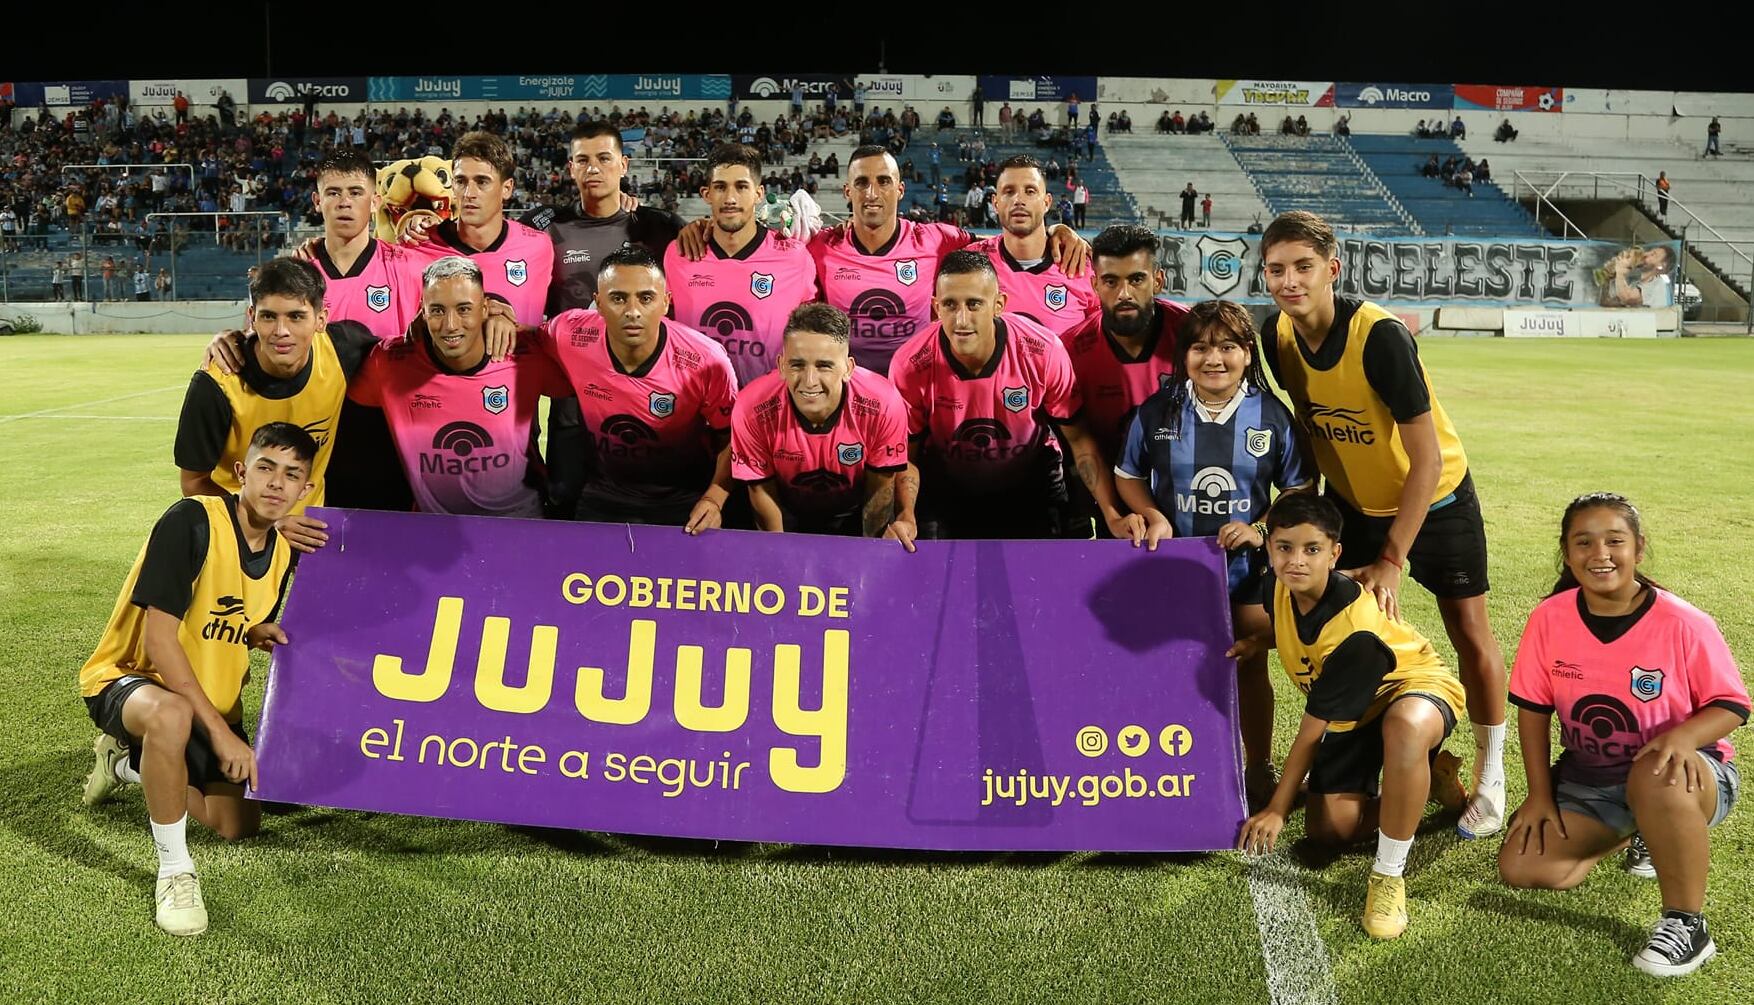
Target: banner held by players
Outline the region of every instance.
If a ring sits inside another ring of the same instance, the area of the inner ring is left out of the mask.
[[[529,825],[714,839],[938,849],[1174,851],[1230,848],[1243,816],[1224,560],[1211,540],[1167,541],[1153,554],[1115,542],[923,542],[911,556],[889,542],[729,531],[693,538],[665,528],[329,510],[330,545],[304,560],[282,624],[293,643],[277,651],[259,731],[260,799]]]

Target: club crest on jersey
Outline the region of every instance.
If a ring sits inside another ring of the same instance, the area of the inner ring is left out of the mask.
[[[1021,413],[1029,406],[1028,388],[1024,387],[1007,387],[1002,389],[1002,403],[1007,410],[1016,413]]]
[[[651,392],[649,399],[649,411],[656,418],[667,418],[674,412],[675,404],[675,393]]]
[[[1268,429],[1258,429],[1250,427],[1245,430],[1245,449],[1252,456],[1259,458],[1265,458],[1272,449],[1272,431]]]
[[[904,286],[912,286],[917,282],[918,276],[917,262],[914,258],[895,262],[894,267],[897,278]]]
[[[521,287],[526,283],[528,276],[527,263],[523,260],[508,260],[504,263],[507,280],[513,285]]]
[[[484,409],[492,414],[499,414],[505,411],[509,403],[509,388],[505,385],[489,386],[482,389]]]
[[[1661,697],[1664,674],[1663,670],[1648,670],[1635,666],[1630,671],[1630,687],[1632,695],[1642,702],[1648,703]]]
[[[753,295],[759,299],[766,299],[771,295],[774,289],[774,278],[773,274],[752,273],[750,283],[750,288]]]
[[[373,312],[381,313],[388,309],[391,303],[391,287],[387,286],[367,286],[366,291],[366,303]]]
[[[852,444],[837,444],[837,455],[841,464],[848,466],[859,464],[864,458],[864,448],[862,443],[854,443]]]
[[[1061,284],[1044,286],[1044,301],[1049,310],[1060,311],[1066,307],[1068,300],[1068,288]]]

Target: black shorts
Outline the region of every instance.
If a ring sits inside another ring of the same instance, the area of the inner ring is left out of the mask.
[[[700,500],[698,495],[685,499],[678,498],[665,501],[636,502],[594,492],[589,485],[578,499],[575,518],[580,521],[685,527],[694,506]]]
[[[1249,568],[1244,577],[1230,592],[1230,600],[1233,605],[1256,605],[1265,606],[1271,602],[1271,598],[1266,596],[1264,591],[1265,577],[1268,566],[1265,549],[1249,549],[1245,559]]]
[[[145,677],[125,676],[109,684],[98,695],[84,698],[90,718],[101,731],[113,737],[128,747],[130,765],[137,773],[140,767],[141,739],[128,733],[123,724],[122,709],[128,697],[141,687],[160,687],[157,683]],[[190,786],[204,790],[214,784],[236,784],[226,779],[208,738],[198,729],[192,729],[184,752]],[[249,738],[240,722],[228,723],[234,734],[248,744]]]
[[[1321,740],[1309,776],[1308,787],[1309,793],[1361,793],[1373,799],[1380,794],[1380,779],[1384,758],[1382,728],[1383,715],[1348,732],[1327,732]],[[1445,700],[1417,691],[1411,691],[1396,699],[1420,698],[1429,701],[1441,711],[1445,725],[1443,738],[1447,739],[1457,723],[1454,712]],[[1434,760],[1441,747],[1441,741],[1430,750],[1429,757]]]
[[[1412,578],[1438,598],[1461,599],[1483,595],[1489,591],[1487,549],[1482,514],[1470,472],[1452,494],[1429,511],[1407,557]],[[1364,515],[1334,493],[1325,496],[1337,506],[1343,518],[1341,565],[1350,568],[1372,564],[1381,553],[1394,517]]]

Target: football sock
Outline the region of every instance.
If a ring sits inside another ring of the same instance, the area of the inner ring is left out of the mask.
[[[1478,776],[1480,787],[1487,787],[1504,782],[1503,750],[1507,724],[1483,725],[1476,723],[1472,727],[1476,743],[1476,752],[1481,758]]]
[[[1379,830],[1377,850],[1373,871],[1384,876],[1399,877],[1403,875],[1407,859],[1414,839],[1397,840],[1388,837]]]
[[[186,846],[186,832],[187,814],[170,824],[161,824],[155,821],[150,821],[154,843],[159,861],[158,878],[164,879],[180,873],[195,871]]]

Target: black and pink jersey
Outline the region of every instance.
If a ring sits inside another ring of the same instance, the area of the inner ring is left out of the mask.
[[[406,336],[380,344],[348,386],[348,395],[354,402],[382,410],[420,511],[451,514],[538,518],[542,515],[530,439],[540,397],[568,397],[574,392],[552,356],[526,340],[514,354],[497,363],[487,358],[468,372],[454,372],[440,365],[425,339]]]
[[[433,229],[430,240],[407,246],[423,259],[423,266],[438,258],[457,255],[473,259],[483,272],[483,284],[486,292],[503,299],[511,305],[519,325],[538,326],[544,319],[555,244],[550,235],[505,217],[500,235],[488,248],[478,250],[468,247],[460,238],[455,221],[448,221]]]
[[[908,409],[909,435],[922,441],[923,458],[961,494],[988,495],[1019,485],[1041,469],[1041,451],[1058,451],[1051,424],[1078,418],[1082,404],[1069,358],[1057,337],[1027,319],[1007,312],[995,319],[996,345],[992,356],[979,372],[970,372],[955,358],[940,325],[934,324],[910,340],[894,357],[890,377]]]
[[[899,346],[935,322],[932,304],[939,261],[947,254],[965,248],[975,240],[971,233],[947,224],[918,224],[901,218],[891,239],[880,248],[866,250],[859,242],[852,227],[844,226],[822,231],[811,238],[808,247],[815,263],[819,285],[825,301],[849,314],[852,323],[851,350],[857,365],[885,374]]]
[[[856,367],[843,387],[841,404],[820,424],[812,423],[799,412],[780,372],[760,377],[741,391],[733,411],[732,476],[746,482],[774,481],[782,504],[810,522],[854,513],[863,503],[866,471],[895,472],[907,464],[907,410],[894,386],[883,376]]]
[[[1159,390],[1171,385],[1175,369],[1176,331],[1189,308],[1169,300],[1154,300],[1156,323],[1137,357],[1129,357],[1123,347],[1104,331],[1100,310],[1080,326],[1061,335],[1075,373],[1084,407],[1086,423],[1108,461],[1114,462],[1126,440],[1132,419],[1140,404]]]
[[[1101,306],[1095,292],[1089,272],[1077,279],[1069,277],[1049,256],[1027,267],[1016,260],[1005,247],[1001,236],[992,236],[976,242],[968,248],[986,255],[993,263],[998,276],[999,287],[1006,297],[1004,311],[1022,315],[1056,334],[1062,334],[1084,323],[1093,316],[1100,317]]]
[[[699,261],[689,261],[673,242],[664,254],[664,269],[676,319],[718,341],[729,356],[741,387],[776,369],[786,322],[794,308],[817,298],[815,263],[803,243],[777,234],[756,223],[757,235],[735,255],[728,255],[709,237],[707,255]]]
[[[656,351],[636,369],[628,372],[610,350],[605,319],[595,311],[569,309],[547,323],[543,345],[565,371],[595,449],[596,476],[585,492],[620,506],[671,505],[698,497],[710,485],[717,458],[713,434],[728,434],[737,388],[729,358],[715,340],[673,320],[660,323]]]
[[[422,290],[422,271],[429,260],[417,256],[406,247],[371,238],[362,252],[345,274],[340,272],[323,245],[319,242],[313,257],[325,280],[325,309],[330,322],[349,320],[361,323],[381,340],[399,338],[419,313]]]

